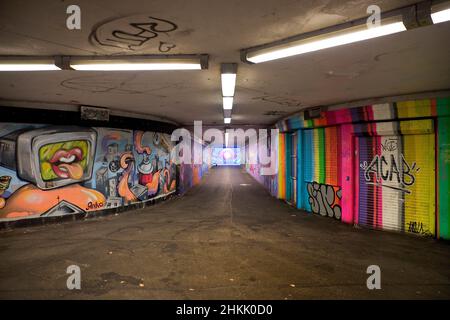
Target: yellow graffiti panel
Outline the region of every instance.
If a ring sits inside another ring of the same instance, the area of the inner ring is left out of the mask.
[[[313,170],[314,168],[314,176],[313,181],[319,182],[320,176],[320,167],[319,162],[320,164],[319,157],[319,142],[320,144],[319,135],[319,129],[314,129],[313,132],[313,145],[314,155],[314,159],[313,163],[315,164]]]
[[[403,136],[403,157],[402,161],[403,173],[403,179],[407,185],[409,192],[405,194],[404,209],[405,214],[404,223],[405,231],[413,233],[435,235],[435,138],[434,134],[424,134],[420,135],[407,135]]]
[[[430,100],[419,100],[417,101],[411,101],[399,102],[395,105],[397,105],[397,109],[398,117],[401,118],[424,117],[431,116],[431,107]]]

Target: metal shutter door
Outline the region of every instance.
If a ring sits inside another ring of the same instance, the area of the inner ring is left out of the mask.
[[[325,148],[324,144],[325,136],[325,132],[323,128],[313,129],[313,146],[312,146],[314,157],[314,181],[321,184],[325,183]]]
[[[292,190],[291,193],[291,197],[294,204],[296,204],[298,200],[297,199],[297,152],[298,154],[297,145],[297,140],[298,138],[297,133],[293,133],[291,141],[292,142],[291,153],[291,180],[292,178],[291,186]]]
[[[338,187],[338,160],[339,130],[335,127],[329,127],[325,129],[325,179],[326,177],[325,183],[333,186]]]
[[[376,185],[376,175],[371,170],[371,166],[373,166],[373,160],[378,153],[379,155],[379,148],[377,148],[376,137],[358,137],[359,151],[359,161],[360,165],[359,176],[359,220],[359,224],[368,227],[376,227],[377,215],[377,192],[380,192],[381,188]]]
[[[434,201],[435,167],[434,159],[435,155],[434,134],[410,134],[406,135],[365,137],[358,137],[359,157],[359,207],[358,212],[360,225],[381,229],[435,235],[435,205]]]
[[[302,150],[303,154],[302,158],[303,172],[303,188],[304,192],[302,192],[304,209],[311,212],[311,207],[309,201],[309,196],[307,190],[307,184],[313,182],[314,176],[314,171],[313,169],[314,165],[313,142],[313,130],[302,130],[303,138],[303,146]]]
[[[405,193],[404,215],[404,228],[406,232],[416,233],[426,235],[435,235],[435,134],[424,134],[422,135],[407,135],[403,136],[403,144],[404,164],[405,170],[409,172],[405,177],[405,183],[412,183],[407,187],[411,193]]]

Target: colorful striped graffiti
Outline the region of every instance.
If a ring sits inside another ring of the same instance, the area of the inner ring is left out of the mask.
[[[433,122],[429,120],[415,120],[396,123],[391,122],[371,125],[368,129],[372,132],[372,136],[363,135],[357,137],[356,149],[358,154],[357,161],[359,165],[357,182],[359,193],[357,201],[358,207],[357,219],[359,224],[375,228],[435,235],[435,136],[433,132]]]
[[[298,197],[299,201],[297,208],[304,208],[309,211],[323,215],[333,217],[337,219],[341,219],[340,201],[342,197],[341,186],[339,182],[338,172],[339,154],[338,150],[339,130],[335,127],[321,128],[298,131],[302,136],[301,144],[301,170],[302,174],[297,178],[301,181],[299,184],[300,191],[302,195]]]
[[[286,199],[286,135],[282,133],[280,135],[279,133],[278,144],[278,170],[277,197],[280,199]]]
[[[450,239],[450,181],[449,177],[450,166],[450,98],[441,98],[381,104],[351,108],[344,108],[322,112],[319,118],[306,120],[303,111],[277,123],[277,128],[281,130],[278,146],[279,173],[277,178],[278,184],[277,198],[286,199],[286,189],[289,184],[285,175],[296,165],[297,183],[295,207],[311,212],[340,219],[345,223],[356,224],[372,228],[435,236],[439,238]],[[292,164],[287,157],[293,151],[286,148],[286,136],[297,135],[297,164]]]

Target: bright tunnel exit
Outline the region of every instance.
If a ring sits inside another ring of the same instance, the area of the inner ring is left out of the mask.
[[[212,165],[221,166],[227,165],[230,166],[237,166],[241,165],[241,161],[240,148],[215,148],[213,149],[212,160]]]

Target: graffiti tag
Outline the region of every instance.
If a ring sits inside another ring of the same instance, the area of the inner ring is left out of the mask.
[[[421,222],[414,221],[410,221],[408,224],[408,232],[425,235],[431,235],[431,233],[427,230],[425,228],[424,224]]]
[[[92,210],[101,209],[104,205],[104,203],[102,202],[89,202],[86,209],[88,212],[88,210]]]
[[[92,41],[100,46],[126,50],[131,51],[135,51],[143,48],[150,40],[155,39],[164,34],[167,38],[169,33],[178,29],[178,26],[174,23],[168,20],[145,15],[135,16],[127,17],[111,21],[104,24],[97,28],[91,36]],[[177,46],[175,44],[165,41],[160,40],[158,44],[158,51],[164,53],[168,52]]]
[[[342,211],[338,201],[342,198],[342,193],[340,187],[337,191],[333,186],[325,184],[320,184],[316,182],[312,182],[307,184],[307,189],[309,196],[309,201],[311,208],[314,213],[319,214],[323,216],[327,216],[336,218],[340,220]]]
[[[369,184],[389,188],[410,194],[412,191],[406,188],[415,184],[415,175],[420,169],[414,161],[411,165],[405,160],[403,153],[400,156],[400,163],[396,163],[398,162],[392,153],[387,161],[384,155],[375,155],[370,164],[366,161],[360,164],[360,168],[364,170],[364,177],[368,185]],[[388,185],[385,182],[393,182],[391,181],[397,182],[398,186]]]
[[[383,151],[385,151],[392,152],[397,150],[398,148],[398,141],[399,140],[390,138],[391,139],[387,139],[384,143],[381,143],[381,147]]]

